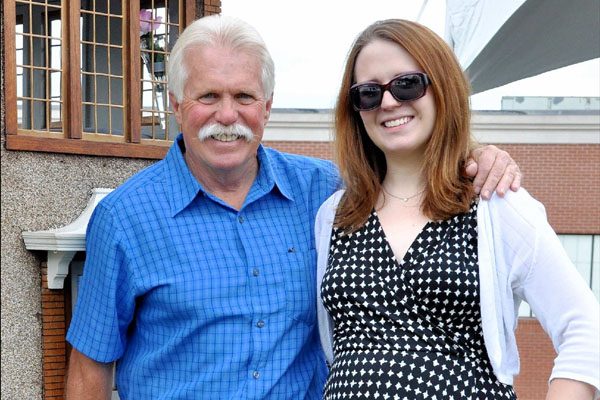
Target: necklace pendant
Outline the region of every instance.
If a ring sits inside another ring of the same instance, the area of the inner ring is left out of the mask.
[[[402,201],[406,203],[409,199],[410,198],[401,198]]]

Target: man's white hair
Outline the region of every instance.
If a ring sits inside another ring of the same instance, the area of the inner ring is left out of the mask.
[[[169,91],[174,95],[178,102],[182,102],[184,95],[184,87],[188,78],[188,73],[186,63],[186,51],[190,46],[222,47],[241,52],[252,56],[256,56],[260,63],[262,72],[262,86],[266,100],[272,99],[274,87],[274,64],[270,54],[262,38],[256,29],[246,22],[232,16],[212,15],[197,20],[188,26],[180,35],[171,52],[168,62],[168,83]],[[194,60],[187,60],[188,63]]]

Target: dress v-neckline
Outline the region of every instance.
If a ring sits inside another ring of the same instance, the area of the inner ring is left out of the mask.
[[[388,239],[388,237],[382,225],[378,214],[376,210],[372,210],[375,217],[378,228],[381,232],[386,245],[396,265],[400,267],[404,267],[408,262],[410,258],[416,249],[417,244],[418,240],[423,236],[428,228],[437,222],[432,220],[428,220],[413,239],[410,245],[400,260],[396,254],[395,254],[391,245]]]

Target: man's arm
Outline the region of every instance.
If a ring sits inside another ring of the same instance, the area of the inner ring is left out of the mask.
[[[112,363],[100,363],[92,359],[73,349],[71,353],[70,357],[66,389],[66,396],[67,400],[110,400],[112,389]]]
[[[503,196],[509,189],[515,191],[519,189],[521,185],[521,173],[518,166],[508,153],[492,145],[473,147],[470,154],[471,158],[467,162],[465,169],[468,176],[474,177],[473,183],[476,193],[481,195],[484,199],[489,199],[495,189],[498,195]]]

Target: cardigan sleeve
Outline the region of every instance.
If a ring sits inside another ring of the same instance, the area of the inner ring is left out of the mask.
[[[317,253],[317,307],[318,325],[320,338],[327,362],[331,365],[333,361],[333,322],[323,305],[321,297],[321,283],[326,270],[329,250],[329,245],[333,223],[337,206],[344,191],[338,191],[325,201],[317,213],[315,225],[315,237]]]
[[[510,223],[519,225],[520,233],[529,248],[525,263],[521,263],[519,248],[524,245],[513,240],[511,252],[515,255],[513,263],[523,269],[510,271],[513,292],[517,298],[522,298],[528,302],[540,323],[551,339],[557,355],[550,378],[567,378],[587,383],[599,389],[600,357],[600,308],[598,302],[590,288],[572,263],[556,234],[547,221],[543,206],[523,190],[506,197],[504,218],[512,218]]]

